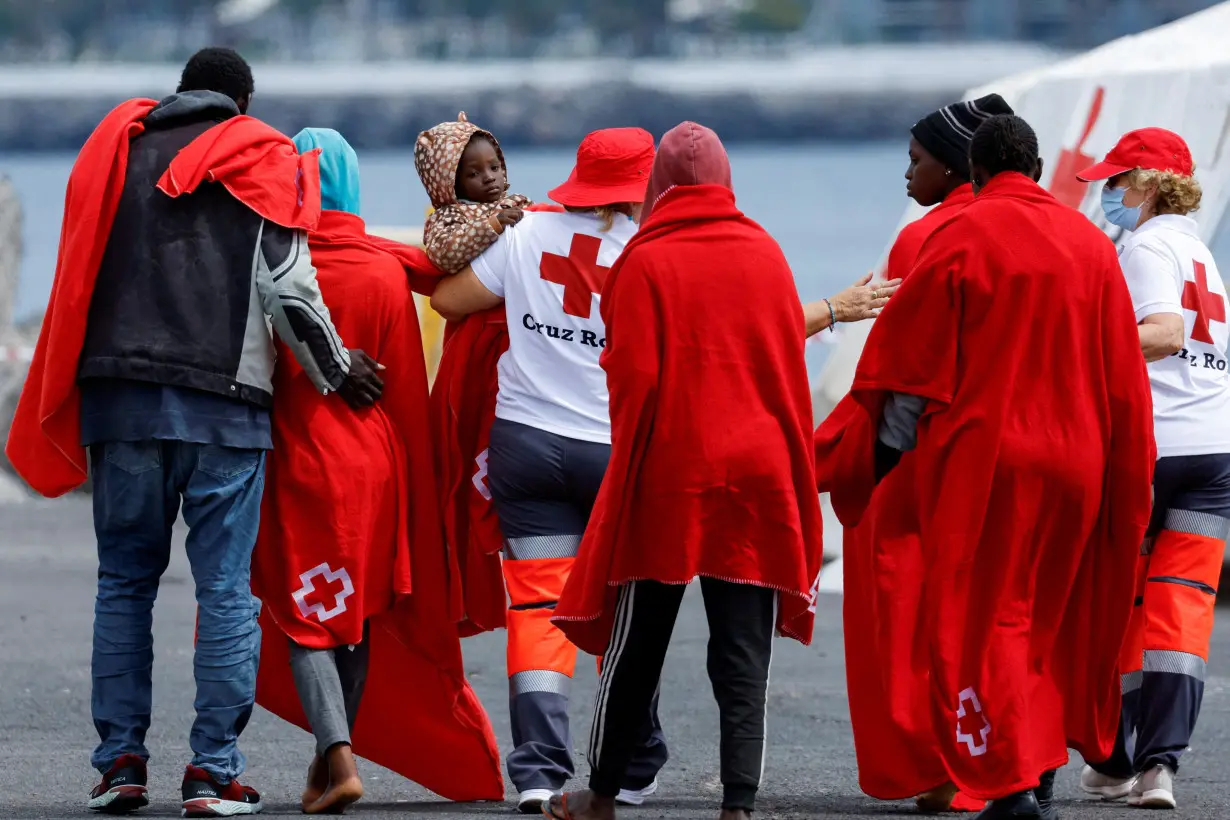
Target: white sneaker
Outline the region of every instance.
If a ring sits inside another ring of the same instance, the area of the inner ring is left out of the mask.
[[[1116,778],[1099,773],[1087,764],[1082,771],[1080,779],[1080,784],[1083,791],[1089,794],[1098,796],[1104,800],[1113,801],[1120,800],[1128,796],[1137,780],[1136,776],[1127,778]]]
[[[530,815],[541,815],[545,806],[551,798],[559,793],[548,789],[531,789],[520,792],[517,808],[518,813]]]
[[[649,797],[655,794],[658,789],[658,781],[656,777],[651,784],[639,790],[621,789],[616,798],[616,803],[631,806],[640,806],[644,804]]]
[[[1157,809],[1176,809],[1176,802],[1173,792],[1173,773],[1165,764],[1159,764],[1141,774],[1132,788],[1128,798],[1128,805],[1144,808]]]

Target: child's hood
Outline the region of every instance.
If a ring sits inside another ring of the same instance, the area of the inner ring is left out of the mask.
[[[458,203],[456,192],[456,177],[462,156],[471,138],[477,134],[488,138],[495,148],[501,163],[507,169],[502,150],[494,135],[469,122],[464,112],[460,112],[456,121],[442,123],[421,133],[415,143],[415,164],[418,175],[431,200],[433,207],[437,209]]]

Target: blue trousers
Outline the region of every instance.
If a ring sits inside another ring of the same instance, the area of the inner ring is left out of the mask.
[[[94,483],[93,505],[99,564],[92,656],[92,716],[101,741],[92,755],[92,765],[104,773],[120,755],[134,754],[148,760],[145,739],[151,717],[153,647],[152,614],[160,580],[170,561],[172,528],[181,508],[189,530],[186,547],[195,585],[199,621],[194,663],[196,718],[191,731],[192,764],[204,769],[225,785],[242,772],[246,762],[236,743],[253,710],[260,642],[259,603],[250,592],[250,566],[257,535],[265,466],[265,452],[171,441],[97,443],[90,448]]]

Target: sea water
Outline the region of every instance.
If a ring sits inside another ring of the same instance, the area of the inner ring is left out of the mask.
[[[900,143],[743,145],[728,146],[739,207],[776,237],[791,264],[803,301],[817,299],[837,292],[877,265],[891,239],[907,204],[904,175],[908,160],[904,138]],[[0,173],[8,174],[17,187],[25,211],[24,256],[16,304],[17,319],[40,313],[46,304],[53,278],[65,185],[75,157],[61,154],[8,155],[0,159]],[[412,151],[408,148],[396,151],[361,151],[362,215],[370,226],[417,226],[423,223],[428,202],[414,169]],[[574,152],[560,149],[508,150],[507,159],[512,190],[545,201],[549,190],[566,179],[573,165]],[[826,344],[809,346],[809,366],[814,375],[830,348]],[[1220,256],[1227,236],[1212,248]]]
[[[835,293],[875,266],[890,239],[906,205],[904,173],[907,161],[904,141],[900,144],[874,143],[862,146],[813,144],[730,146],[734,185],[740,207],[779,241],[793,269],[802,299],[811,300]],[[53,278],[66,182],[75,157],[62,154],[8,155],[0,159],[0,172],[8,175],[15,184],[24,208],[24,252],[15,313],[18,319],[38,314],[45,307]],[[412,150],[361,152],[362,214],[370,226],[417,226],[423,223],[428,200],[414,170]],[[553,187],[565,180],[573,166],[574,152],[560,149],[512,150],[506,153],[512,190],[542,202]],[[813,346],[809,355],[813,371],[824,357],[828,346]]]

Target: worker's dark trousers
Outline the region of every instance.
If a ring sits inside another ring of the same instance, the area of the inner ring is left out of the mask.
[[[1094,764],[1095,770],[1112,777],[1127,778],[1162,763],[1177,772],[1180,757],[1190,742],[1201,706],[1217,588],[1230,526],[1230,454],[1162,457],[1156,464],[1154,513],[1144,548],[1139,559],[1135,607],[1121,658],[1123,702],[1122,719],[1114,753],[1107,762]],[[1128,742],[1134,737],[1134,749],[1129,753]]]

